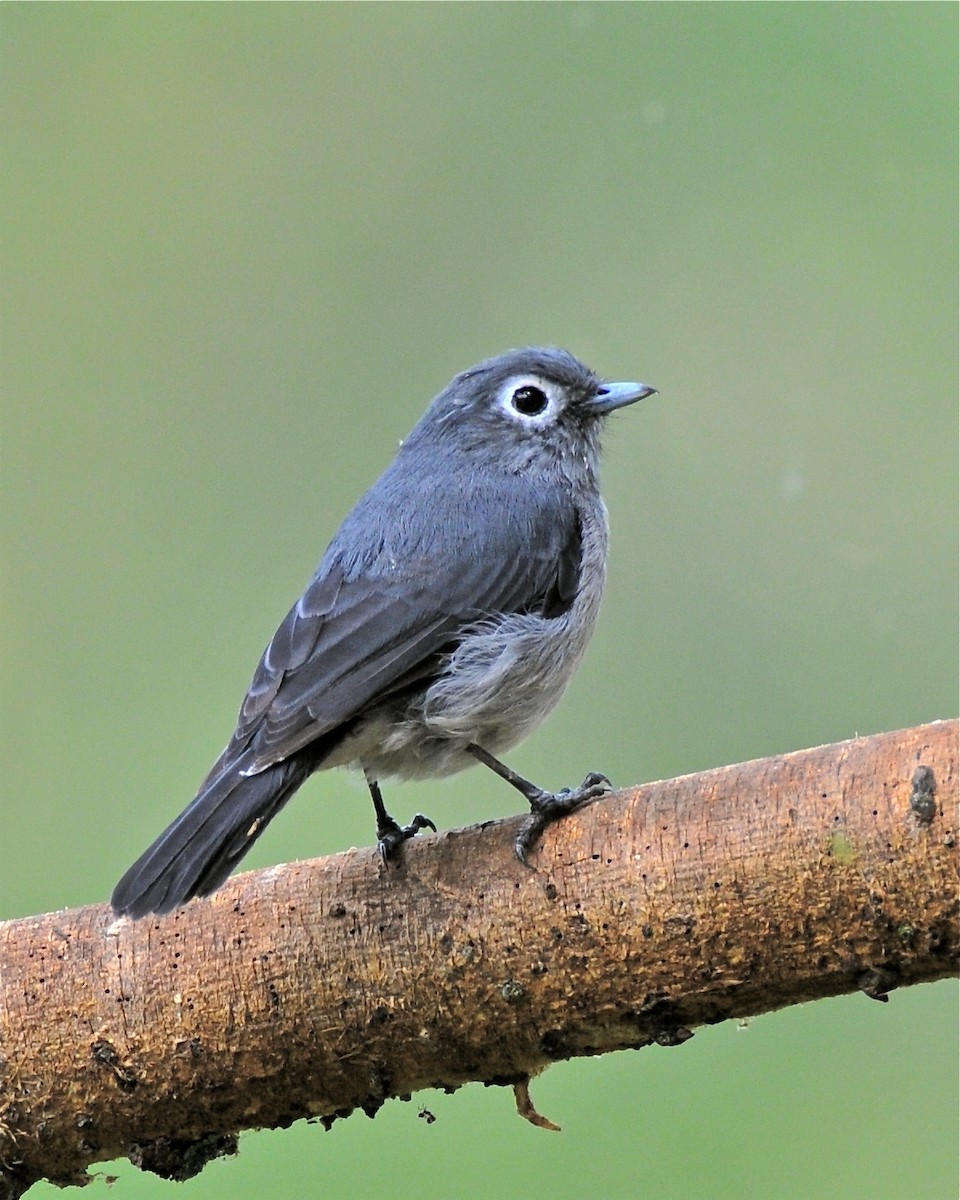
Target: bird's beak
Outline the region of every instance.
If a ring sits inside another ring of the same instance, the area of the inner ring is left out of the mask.
[[[639,401],[657,392],[656,388],[642,383],[632,382],[613,382],[600,385],[594,397],[587,402],[591,413],[599,416]]]

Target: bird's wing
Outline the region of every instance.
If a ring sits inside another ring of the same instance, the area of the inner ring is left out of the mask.
[[[254,758],[244,773],[257,773],[350,721],[381,698],[437,671],[441,656],[455,645],[460,629],[486,615],[530,610],[553,618],[567,609],[575,596],[580,560],[580,525],[572,504],[563,520],[552,517],[521,530],[507,521],[485,545],[471,545],[467,554],[439,558],[427,554],[388,572],[350,574],[335,560],[318,574],[282,623],[263,656],[241,710],[237,730],[211,776],[251,749]]]

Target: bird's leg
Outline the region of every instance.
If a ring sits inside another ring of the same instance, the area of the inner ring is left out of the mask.
[[[590,772],[579,788],[548,792],[535,785],[501,762],[477,744],[469,744],[466,748],[476,759],[521,792],[530,805],[531,813],[521,827],[515,842],[515,852],[523,865],[531,866],[527,858],[549,824],[573,812],[612,789],[609,779],[600,773]]]
[[[377,844],[382,859],[386,862],[396,857],[403,842],[415,836],[421,829],[428,828],[436,833],[436,825],[423,814],[417,813],[408,825],[400,826],[386,811],[378,781],[365,771],[364,773],[374,806],[377,822]]]

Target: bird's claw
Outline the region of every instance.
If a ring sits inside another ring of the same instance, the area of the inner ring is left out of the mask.
[[[588,803],[613,790],[612,782],[602,773],[590,772],[579,787],[575,789],[566,788],[554,793],[542,792],[530,799],[531,813],[520,828],[515,843],[515,852],[520,862],[525,866],[532,869],[532,865],[529,861],[529,855],[536,846],[546,828],[555,821],[576,811]]]
[[[391,819],[377,827],[377,846],[382,860],[387,863],[396,858],[403,843],[417,835],[421,830],[428,829],[436,833],[436,826],[430,819],[418,812],[407,826],[401,826],[395,821]]]

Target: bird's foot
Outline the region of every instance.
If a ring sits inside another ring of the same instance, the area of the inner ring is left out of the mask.
[[[539,790],[527,796],[531,809],[531,814],[523,823],[515,841],[515,853],[524,866],[531,867],[528,857],[537,844],[546,828],[555,821],[576,811],[587,804],[612,790],[612,784],[604,774],[590,772],[580,787],[575,789],[563,789],[555,793]]]
[[[377,824],[377,844],[382,860],[386,863],[397,858],[402,844],[417,835],[420,830],[427,829],[437,832],[435,824],[423,814],[417,813],[408,825],[402,826],[388,816]]]

